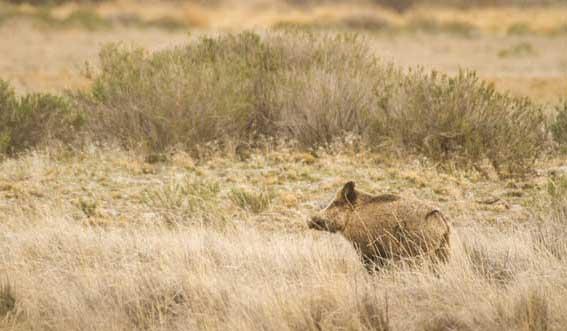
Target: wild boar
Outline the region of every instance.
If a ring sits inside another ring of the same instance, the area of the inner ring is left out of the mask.
[[[328,206],[308,221],[309,228],[332,232],[339,232],[352,243],[360,254],[365,264],[381,265],[388,260],[398,260],[419,257],[428,257],[438,261],[445,261],[449,258],[451,226],[445,216],[436,208],[420,200],[404,198],[393,194],[372,195],[355,189],[355,183],[351,181],[345,184]]]

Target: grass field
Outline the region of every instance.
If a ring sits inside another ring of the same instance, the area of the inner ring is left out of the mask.
[[[469,330],[480,329],[560,330],[565,320],[565,246],[564,213],[551,211],[547,174],[555,168],[541,169],[543,174],[524,181],[488,181],[468,172],[442,173],[420,162],[376,159],[364,153],[354,154],[347,145],[340,154],[313,157],[280,149],[252,155],[247,163],[224,154],[199,164],[183,153],[174,154],[166,163],[148,164],[136,154],[100,149],[70,154],[56,151],[36,152],[16,160],[4,161],[1,167],[2,226],[3,327],[9,329],[233,329],[366,329]],[[348,179],[356,180],[360,187],[376,193],[393,192],[433,201],[450,215],[455,227],[451,262],[436,274],[425,266],[416,268],[396,266],[369,276],[348,242],[338,236],[308,231],[304,220],[331,199],[335,189]],[[246,199],[234,199],[235,193],[246,195]]]
[[[562,330],[567,322],[566,244],[567,200],[567,38],[562,19],[567,10],[562,6],[459,8],[419,6],[402,13],[363,3],[299,6],[279,1],[239,1],[211,6],[189,2],[119,1],[39,7],[0,3],[0,80],[0,89],[0,330],[501,330]],[[453,222],[451,260],[443,266],[393,264],[373,274],[367,273],[351,244],[339,235],[309,230],[305,221],[328,203],[343,184],[352,179],[364,191],[419,198],[438,206]],[[459,72],[461,68],[475,71],[480,79]],[[405,132],[424,139],[405,139]]]

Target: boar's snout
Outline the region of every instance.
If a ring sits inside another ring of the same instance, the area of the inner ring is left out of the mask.
[[[308,222],[308,228],[323,231],[329,231],[328,224],[328,223],[324,218],[319,215],[314,215],[316,216],[312,216]]]

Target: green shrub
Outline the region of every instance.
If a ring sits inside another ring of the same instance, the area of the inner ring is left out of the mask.
[[[275,33],[262,38],[256,34],[247,32],[237,35],[227,35],[216,38],[205,37],[184,47],[148,55],[141,49],[128,50],[118,45],[107,46],[101,53],[102,73],[95,81],[90,96],[82,102],[98,119],[92,130],[98,136],[105,137],[109,134],[128,147],[142,144],[146,149],[159,150],[177,144],[187,147],[222,138],[247,139],[260,135],[272,136],[282,133],[308,137],[304,144],[322,143],[362,122],[358,115],[372,104],[371,73],[376,72],[375,60],[370,53],[355,37],[347,35],[318,37],[308,33],[297,33],[292,35],[288,32]],[[320,102],[315,102],[306,109],[304,105],[291,103],[295,97],[311,98],[307,93],[312,83],[320,89],[315,96]],[[363,86],[360,82],[361,91],[337,89],[340,85],[348,88],[350,82],[356,85],[358,77],[370,84]],[[350,118],[345,122],[332,116],[343,114],[344,106],[348,106],[358,114],[344,114]],[[319,132],[323,126],[326,132]],[[349,96],[354,91],[357,95]],[[312,138],[313,133],[319,138]]]
[[[555,120],[552,124],[550,128],[553,137],[555,141],[563,148],[567,148],[567,100],[557,107],[557,116]]]
[[[289,65],[279,73],[274,98],[278,132],[297,140],[304,146],[310,147],[329,144],[347,133],[363,135],[367,127],[370,114],[380,111],[379,104],[385,85],[398,79],[401,72],[389,65],[382,64],[366,45],[366,41],[353,34],[342,34],[334,37],[318,38],[310,34],[301,33],[294,35],[285,35],[289,40],[287,45],[281,45],[287,48]],[[290,61],[294,58],[292,52],[298,52],[301,57],[301,62],[296,64]]]
[[[391,139],[399,146],[408,147],[439,161],[455,160],[468,164],[473,164],[488,158],[498,172],[521,172],[527,170],[540,153],[546,136],[543,124],[543,110],[526,99],[515,98],[497,93],[492,86],[480,81],[474,72],[461,72],[455,77],[437,73],[424,73],[422,69],[410,72],[384,96],[383,111],[377,112],[370,131],[371,139],[377,143],[386,139]]]
[[[0,154],[14,154],[34,147],[51,139],[56,139],[65,142],[70,142],[75,138],[74,131],[83,124],[83,116],[73,111],[68,101],[62,97],[45,94],[29,94],[18,98],[8,83],[0,80]]]
[[[406,72],[380,61],[362,38],[354,34],[330,34],[285,30],[260,35],[248,32],[211,38],[204,37],[186,46],[150,54],[141,49],[128,49],[119,45],[108,46],[101,53],[101,73],[95,80],[90,92],[79,97],[79,104],[93,117],[89,129],[96,139],[116,141],[128,148],[140,147],[158,152],[173,146],[191,149],[208,142],[228,139],[245,141],[261,136],[291,138],[306,147],[326,146],[348,134],[364,136],[371,147],[380,146],[384,141],[394,142],[395,146],[424,154],[437,161],[455,161],[467,165],[475,164],[488,158],[499,172],[521,172],[529,168],[541,151],[545,136],[542,109],[529,101],[501,94],[469,72],[462,72],[454,77],[417,70]]]

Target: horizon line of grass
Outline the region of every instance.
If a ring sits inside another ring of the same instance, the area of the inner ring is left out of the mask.
[[[69,15],[63,18],[57,18],[51,12],[49,6],[44,7],[42,6],[32,12],[23,12],[8,6],[0,6],[3,10],[0,14],[0,25],[10,21],[19,19],[30,20],[33,22],[52,29],[81,28],[91,31],[112,29],[118,27],[157,28],[168,30],[181,30],[193,27],[190,22],[186,22],[170,17],[165,17],[149,20],[145,20],[134,14],[130,14],[111,18],[105,17],[99,14],[93,9],[86,7],[74,11]]]

